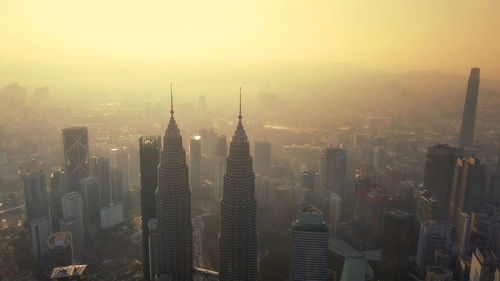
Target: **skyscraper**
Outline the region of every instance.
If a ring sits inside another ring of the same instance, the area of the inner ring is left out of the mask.
[[[27,217],[28,221],[38,218],[48,217],[49,215],[48,197],[47,192],[45,175],[43,171],[28,171],[23,176],[23,183]]]
[[[126,147],[118,147],[120,148],[115,148],[111,149],[111,165],[115,167],[120,171],[122,178],[122,192],[128,192],[130,191],[129,180],[129,159],[128,148]]]
[[[397,208],[392,210],[385,212],[385,216],[382,237],[382,268],[385,280],[389,281],[391,280],[398,281],[409,280],[408,272],[409,264],[409,257],[411,252],[413,224],[413,215]]]
[[[222,198],[224,178],[224,174],[226,173],[226,168],[227,162],[226,164],[227,152],[227,144],[226,137],[227,136],[223,135],[218,137],[216,148],[216,160],[217,164],[216,171],[216,184],[217,194],[216,194],[218,201]]]
[[[61,199],[65,192],[66,187],[65,184],[65,175],[61,168],[57,168],[50,174],[50,189],[51,187],[49,199],[50,212],[50,216],[53,222],[53,229],[59,229],[59,221],[63,216]]]
[[[433,265],[434,261],[434,254],[436,250],[444,249],[448,249],[451,244],[451,224],[443,223],[435,221],[426,221],[421,223],[418,243],[417,248],[417,258],[416,263],[421,270],[425,271],[428,265]]]
[[[328,261],[328,254],[329,236],[327,224],[323,220],[323,213],[318,209],[313,206],[308,206],[299,211],[298,219],[292,223],[291,236],[291,247],[290,278],[291,281],[322,281],[326,280]]]
[[[427,149],[427,158],[425,163],[424,178],[424,187],[432,196],[436,196],[440,203],[440,208],[439,213],[444,213],[448,210],[448,206],[450,199],[450,194],[452,189],[454,169],[457,158],[461,156],[463,150],[451,147],[446,144],[437,144]]]
[[[189,159],[190,159],[189,163],[190,173],[189,172],[190,178],[190,183],[191,189],[194,195],[200,195],[201,189],[201,174],[202,170],[201,169],[202,163],[201,151],[200,136],[196,136],[190,139],[190,144]]]
[[[468,213],[460,212],[457,216],[456,232],[457,236],[456,243],[460,254],[466,255],[468,254],[470,237],[471,233],[471,217]]]
[[[322,193],[329,192],[339,192],[345,183],[346,170],[347,160],[347,150],[340,148],[334,148],[330,147],[323,150],[321,154],[320,161],[320,189]]]
[[[72,233],[73,244],[75,253],[83,250],[84,238],[83,215],[83,203],[82,196],[77,192],[71,192],[64,195],[62,199],[63,217],[60,221],[60,227],[61,231],[68,231]]]
[[[337,231],[340,225],[341,204],[342,200],[340,196],[336,193],[331,192],[333,193],[330,193],[330,205],[329,203],[330,214],[329,219],[330,237],[333,238],[337,235]]]
[[[72,242],[72,236],[70,232],[64,231],[66,232],[55,232],[50,235],[47,242],[48,246],[49,254],[49,260],[50,268],[52,269],[56,267],[66,266],[70,265],[74,263],[73,249]]]
[[[49,236],[52,232],[52,221],[50,217],[39,217],[32,220],[30,225],[31,227],[32,249],[32,253],[34,257],[40,260],[45,259],[45,257],[48,252],[47,240]]]
[[[100,204],[101,207],[107,207],[111,200],[110,172],[110,161],[108,158],[97,156],[93,156],[92,159],[93,164],[92,167],[91,176],[97,178],[98,180]]]
[[[159,273],[170,275],[173,280],[180,281],[189,281],[193,280],[192,274],[193,264],[193,258],[192,254],[193,248],[192,241],[193,237],[191,215],[191,192],[189,186],[189,178],[184,149],[182,145],[182,138],[174,117],[172,94],[171,95],[171,114],[168,126],[166,130],[163,142],[163,148],[160,155],[160,164],[158,168],[158,183],[156,211],[157,219],[157,223],[158,251],[156,259],[159,265]]]
[[[470,213],[479,210],[481,200],[485,187],[485,167],[476,157],[470,157],[468,160],[464,159],[458,159],[455,167],[454,178],[450,201],[449,208],[449,214],[451,218],[454,218],[457,211],[461,211]]]
[[[461,128],[459,139],[459,147],[464,148],[468,148],[472,147],[474,139],[474,133],[476,113],[477,104],[479,87],[480,81],[480,68],[472,68],[470,74],[466,95]]]
[[[267,141],[256,141],[254,145],[254,152],[255,162],[254,160],[255,172],[258,174],[269,176],[271,175],[272,162],[271,149],[271,143]]]
[[[123,188],[122,180],[123,180],[122,174],[120,170],[118,168],[111,166],[110,169],[110,187],[111,191],[110,198],[112,202],[122,202],[124,201]]]
[[[473,253],[472,258],[470,272],[469,281],[493,281],[494,275],[495,275],[495,271],[499,263],[498,259],[491,251],[487,249],[481,250],[476,248]]]
[[[143,256],[144,278],[146,280],[150,280],[150,268],[149,237],[149,230],[148,223],[152,218],[156,217],[156,207],[155,192],[158,181],[158,168],[161,145],[161,136],[151,136],[147,137],[140,137],[139,143],[141,182],[141,213],[143,248]]]
[[[84,223],[86,227],[86,231],[91,231],[95,230],[99,224],[100,199],[99,194],[99,182],[98,178],[92,177],[88,177],[81,180],[80,183],[81,187],[80,188],[83,199],[83,215]]]
[[[249,152],[249,143],[241,121],[242,117],[241,112],[241,88],[240,90],[240,111],[238,124],[230,146],[229,156],[227,159],[227,169],[224,178],[224,183],[223,196],[221,202],[221,214],[219,244],[219,281],[253,281],[257,280],[257,244],[256,221],[255,176],[252,169],[252,158]]]
[[[68,178],[68,192],[73,191],[78,191],[80,180],[89,176],[89,154],[88,131],[87,127],[73,127],[69,128],[62,129],[65,161],[65,173]]]

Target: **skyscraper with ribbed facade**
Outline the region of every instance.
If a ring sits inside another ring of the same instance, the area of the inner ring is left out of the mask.
[[[227,169],[224,178],[223,197],[221,201],[221,218],[219,242],[219,281],[253,281],[257,280],[257,250],[256,217],[255,178],[252,167],[252,158],[249,152],[249,143],[241,121],[241,91],[240,94],[240,110],[239,121],[231,143],[229,156],[227,159]]]
[[[159,266],[159,272],[165,274],[173,280],[180,281],[192,281],[193,258],[192,255],[193,248],[192,241],[191,200],[191,192],[189,186],[188,168],[186,162],[185,151],[182,144],[182,138],[178,127],[174,118],[174,112],[172,104],[171,106],[171,114],[168,126],[164,137],[163,146],[160,156],[160,163],[158,169],[158,188],[156,194],[157,205],[156,205],[158,246],[156,260]]]
[[[480,68],[472,68],[470,73],[463,114],[462,124],[459,139],[459,147],[464,148],[469,148],[473,145],[475,124],[476,113],[480,80]]]

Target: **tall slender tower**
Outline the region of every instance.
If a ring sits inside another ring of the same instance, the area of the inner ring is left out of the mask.
[[[479,86],[480,82],[480,68],[472,68],[470,74],[466,96],[463,114],[462,124],[459,139],[459,147],[464,148],[468,148],[472,147],[473,143],[475,123],[476,112]]]
[[[87,127],[72,127],[62,129],[63,139],[64,155],[66,164],[65,169],[65,173],[68,178],[68,192],[75,191],[79,191],[79,181],[89,176],[89,150],[88,131]]]
[[[172,92],[171,93],[171,107],[169,123],[164,136],[163,147],[160,154],[160,163],[158,169],[158,188],[156,192],[156,205],[158,246],[156,260],[159,267],[159,273],[162,273],[174,280],[179,281],[192,281],[193,258],[192,254],[193,250],[192,240],[191,201],[191,193],[189,186],[188,168],[186,162],[185,151],[182,144],[182,137],[175,121],[174,116]]]
[[[155,210],[155,192],[158,181],[158,165],[161,146],[161,136],[151,136],[149,137],[140,137],[139,141],[140,147],[139,151],[140,153],[141,188],[141,210],[143,249],[144,280],[150,280],[150,269],[149,236],[149,228],[148,223],[152,218],[156,217]]]
[[[249,152],[249,143],[241,121],[242,117],[241,112],[241,87],[240,90],[240,108],[239,121],[231,143],[229,156],[227,159],[227,169],[224,178],[223,196],[221,202],[221,218],[219,242],[219,281],[253,281],[257,280],[257,250],[256,217],[255,178],[252,167],[252,158]]]

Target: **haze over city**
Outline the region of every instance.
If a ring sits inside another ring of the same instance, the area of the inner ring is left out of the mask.
[[[190,281],[194,280],[247,281],[287,280],[294,281],[500,281],[500,35],[500,2],[494,0],[382,1],[145,1],[26,1],[0,1],[0,281],[93,280]]]

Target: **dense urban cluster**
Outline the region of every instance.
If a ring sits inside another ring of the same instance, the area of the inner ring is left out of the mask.
[[[324,113],[304,108],[296,118],[303,120],[283,125],[273,122],[256,123],[250,117],[244,129],[240,95],[239,120],[220,121],[218,128],[200,129],[184,146],[183,136],[190,121],[175,117],[172,92],[170,98],[170,117],[162,133],[125,127],[106,129],[105,121],[90,115],[91,126],[69,126],[45,129],[59,132],[57,138],[35,135],[42,140],[31,154],[17,148],[31,145],[28,140],[14,142],[22,132],[0,128],[0,280],[162,280],[177,281],[210,280],[373,281],[377,280],[476,281],[500,281],[500,156],[497,126],[491,117],[499,112],[492,109],[482,114],[484,122],[477,124],[480,71],[474,67],[470,73],[460,128],[453,133],[453,124],[445,118],[436,118],[434,126],[441,126],[440,132],[433,132],[434,127],[415,122],[415,130],[376,111],[351,120],[308,127],[299,123]],[[39,122],[19,98],[26,89],[16,84],[2,88],[0,94],[13,108],[24,109],[24,121]],[[278,102],[277,94],[261,93],[258,98],[262,108],[275,106]],[[36,97],[48,97],[48,88],[36,88]],[[193,110],[190,104],[179,104],[176,113]],[[199,98],[200,112],[207,114],[205,96]],[[252,146],[249,139],[257,126],[262,128]],[[218,130],[225,132],[228,126],[234,131],[230,140]],[[116,104],[105,104],[102,111],[113,112]],[[84,122],[86,114],[82,111],[77,119]],[[24,133],[31,137],[34,132],[25,128]],[[54,143],[59,141],[62,151],[58,150]],[[335,132],[335,138],[329,138],[330,130]]]

